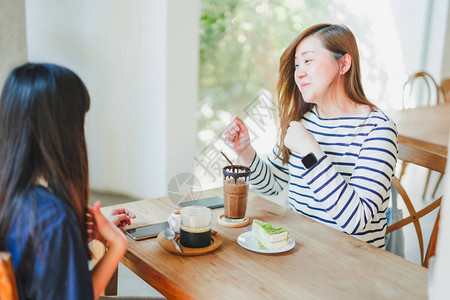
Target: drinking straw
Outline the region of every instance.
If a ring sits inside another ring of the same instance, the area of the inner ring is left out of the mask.
[[[222,151],[220,151],[220,152],[231,165],[232,166],[232,170],[234,173],[234,165]]]

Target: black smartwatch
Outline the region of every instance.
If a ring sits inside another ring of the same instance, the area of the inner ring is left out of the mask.
[[[310,169],[312,166],[316,164],[318,160],[317,159],[315,155],[311,152],[302,158],[301,160],[306,169]]]

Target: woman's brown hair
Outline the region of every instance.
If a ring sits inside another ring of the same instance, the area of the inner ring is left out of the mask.
[[[89,182],[87,152],[84,130],[85,115],[91,105],[86,87],[78,76],[69,69],[51,64],[37,64],[27,63],[12,70],[7,79],[3,88],[0,100],[0,249],[4,249],[7,236],[13,221],[27,198],[27,194],[38,179],[46,182],[52,193],[71,207],[77,219],[87,255],[90,259],[91,255],[89,250],[85,216],[89,193]],[[43,227],[35,230],[44,231]]]
[[[361,76],[359,60],[359,53],[355,37],[347,27],[342,25],[323,24],[319,24],[310,27],[303,31],[296,37],[282,54],[280,59],[279,76],[276,88],[279,100],[279,112],[280,122],[279,135],[280,145],[278,155],[282,157],[284,163],[289,162],[290,151],[284,144],[285,135],[291,121],[297,121],[301,120],[304,114],[312,109],[315,104],[305,102],[295,82],[294,76],[295,68],[294,64],[296,48],[305,38],[313,35],[319,38],[324,48],[333,53],[336,59],[340,59],[343,55],[348,54],[352,57],[352,63],[350,69],[345,73],[344,82],[345,91],[350,98],[356,103],[367,105],[375,107],[365,96],[361,82]]]

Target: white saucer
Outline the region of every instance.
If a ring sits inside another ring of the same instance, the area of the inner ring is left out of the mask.
[[[269,250],[262,246],[257,240],[254,236],[252,232],[245,232],[238,236],[237,241],[240,246],[251,251],[262,253],[279,253],[288,251],[295,247],[295,240],[291,237],[289,237],[287,246],[286,246],[282,248],[273,250]]]

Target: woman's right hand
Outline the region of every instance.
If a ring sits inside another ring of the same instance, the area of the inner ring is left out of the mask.
[[[233,143],[233,148],[239,155],[240,160],[243,165],[250,165],[256,153],[252,146],[251,146],[249,133],[247,128],[245,124],[236,116],[233,122],[224,133],[223,137],[226,142]]]

